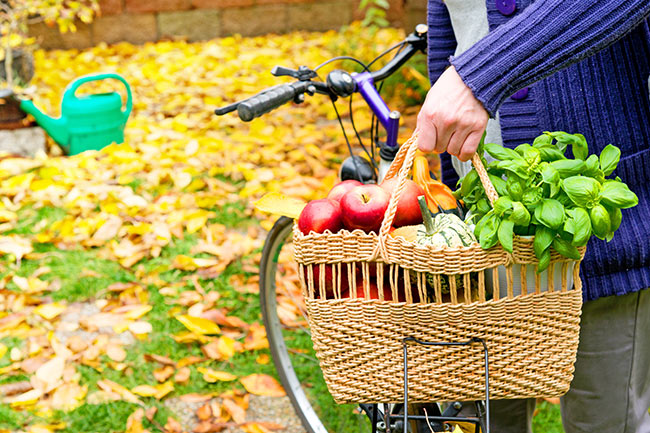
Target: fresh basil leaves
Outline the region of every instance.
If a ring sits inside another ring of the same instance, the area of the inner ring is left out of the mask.
[[[475,170],[470,171],[460,182],[460,187],[456,193],[464,201],[476,223],[475,233],[483,248],[490,248],[499,243],[505,250],[512,252],[514,235],[534,235],[533,247],[538,261],[538,272],[543,271],[550,264],[550,248],[575,261],[580,259],[579,247],[585,246],[592,235],[609,242],[621,224],[622,216],[621,209],[638,205],[638,198],[619,178],[607,179],[614,171],[620,160],[621,152],[617,147],[611,144],[604,148],[600,155],[589,155],[587,141],[583,135],[559,132],[546,132],[535,139],[532,144],[521,144],[512,150],[496,144],[482,143],[479,150],[483,150],[496,160],[485,167],[500,197],[491,207]],[[566,158],[566,151],[570,148],[574,158]]]

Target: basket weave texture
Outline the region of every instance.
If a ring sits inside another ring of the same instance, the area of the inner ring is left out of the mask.
[[[490,398],[502,399],[559,396],[565,394],[572,380],[577,347],[582,299],[579,265],[552,250],[546,286],[542,287],[540,275],[536,275],[534,287],[526,287],[526,272],[537,264],[531,240],[515,237],[512,255],[498,246],[484,251],[478,244],[467,247],[441,247],[422,246],[388,235],[417,147],[415,133],[401,148],[386,177],[398,176],[398,185],[392,196],[379,233],[364,234],[361,230],[303,234],[294,226],[294,258],[298,264],[314,347],[330,393],[338,403],[403,402],[403,338],[411,337],[430,342],[464,342],[476,337],[483,339],[489,348]],[[415,345],[408,347],[409,402],[483,399],[485,388],[483,349],[481,345],[433,347]],[[491,202],[498,198],[479,157],[475,155],[473,162]],[[521,287],[514,287],[513,266],[521,264]],[[506,273],[506,287],[499,287],[499,273]],[[380,299],[369,299],[373,289]],[[560,280],[551,277],[559,271]]]

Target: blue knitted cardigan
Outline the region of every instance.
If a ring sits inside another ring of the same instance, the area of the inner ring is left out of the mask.
[[[452,57],[456,44],[448,12],[442,0],[428,0],[430,81],[434,83],[450,62],[492,116],[498,109],[504,145],[512,148],[521,143],[530,142],[544,130],[585,134],[591,152],[599,152],[610,142],[622,150],[621,160],[615,173],[638,195],[640,205],[623,211],[623,224],[609,243],[593,238],[589,243],[581,269],[584,300],[591,300],[606,296],[626,294],[650,287],[650,97],[649,93],[650,57],[650,0],[517,0],[517,11],[508,17],[500,13],[494,0],[486,0],[490,33],[458,57]],[[441,155],[444,181],[452,187],[458,180],[448,154]],[[525,87],[529,88],[528,96],[519,101],[509,97]]]

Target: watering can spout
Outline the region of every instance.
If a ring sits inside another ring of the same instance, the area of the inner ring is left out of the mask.
[[[47,115],[37,108],[31,100],[22,100],[20,106],[21,109],[34,117],[37,123],[58,143],[66,143],[68,140],[68,132],[64,118],[53,118]]]

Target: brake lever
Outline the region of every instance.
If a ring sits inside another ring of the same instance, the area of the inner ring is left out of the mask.
[[[317,78],[317,73],[305,66],[300,66],[298,70],[295,70],[288,68],[280,66],[276,66],[271,71],[272,75],[277,77],[282,76],[289,76],[297,79],[301,81],[307,81],[313,78]]]

